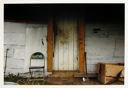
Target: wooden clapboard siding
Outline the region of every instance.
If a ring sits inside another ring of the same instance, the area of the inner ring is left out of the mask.
[[[85,49],[85,40],[84,42],[85,38],[85,24],[83,19],[81,17],[79,20],[79,69],[80,73],[84,73],[85,68],[84,70],[85,65],[84,62],[85,64],[85,59],[84,55]]]
[[[48,35],[47,33],[48,38],[47,51],[47,58],[48,56],[47,61],[47,68],[48,72],[52,71],[53,66],[52,68],[53,65],[53,21],[52,17],[49,17],[48,22]]]

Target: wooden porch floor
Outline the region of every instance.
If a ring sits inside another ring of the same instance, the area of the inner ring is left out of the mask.
[[[91,78],[84,82],[83,83],[82,78],[47,78],[45,84],[46,85],[104,85],[100,83],[97,79],[93,78]],[[106,84],[109,85],[123,85],[124,83],[120,81],[117,81],[110,84]]]

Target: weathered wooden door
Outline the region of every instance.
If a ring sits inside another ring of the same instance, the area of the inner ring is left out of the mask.
[[[78,62],[79,64],[78,57],[78,47],[77,42],[78,44],[77,39],[77,20],[75,19],[63,18],[59,18],[61,19],[57,19],[55,22],[54,33],[54,53],[53,66],[53,70],[56,71],[75,71],[79,70],[79,66]]]

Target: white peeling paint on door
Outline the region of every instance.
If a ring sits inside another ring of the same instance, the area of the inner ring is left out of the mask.
[[[47,53],[47,43],[46,39],[47,35],[47,27],[43,25],[38,25],[40,24],[36,25],[38,24],[28,24],[26,31],[26,63],[25,70],[28,71],[29,66],[30,62],[30,58],[33,53],[38,52],[42,52],[44,54],[45,58],[45,64],[47,60],[47,55],[46,57]],[[40,61],[36,60],[33,60],[32,63],[33,66],[40,66],[44,65],[44,62],[39,60]],[[43,44],[42,42],[43,40]]]
[[[77,21],[73,19],[58,19],[56,22],[56,34],[54,40],[55,38],[55,45],[54,54],[53,65],[53,69],[59,71],[72,70],[70,71],[77,70],[78,70],[78,66],[77,53]]]

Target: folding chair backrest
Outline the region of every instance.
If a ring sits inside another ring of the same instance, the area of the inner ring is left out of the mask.
[[[45,66],[45,59],[44,55],[40,52],[36,52],[32,54],[30,58],[30,66]]]

